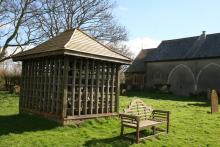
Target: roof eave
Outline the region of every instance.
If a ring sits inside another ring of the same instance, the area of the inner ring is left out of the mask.
[[[145,60],[145,63],[149,62],[147,63],[158,62],[164,62],[179,61],[186,61],[195,60],[199,60],[208,59],[206,60],[211,59],[213,59],[220,58],[220,56],[211,56],[209,57],[201,57],[191,58],[177,59],[171,59],[157,60]]]
[[[127,65],[131,64],[132,61],[130,60],[121,59],[117,58],[110,57],[97,55],[87,53],[79,52],[71,50],[67,50],[61,49],[60,50],[44,52],[39,53],[35,54],[27,55],[20,55],[22,56],[16,55],[12,57],[13,61],[22,61],[24,60],[36,58],[49,56],[62,55],[68,55],[81,57],[88,58],[96,59],[105,61],[114,62],[122,64],[126,64]]]
[[[96,59],[106,61],[119,63],[127,65],[130,65],[132,61],[128,59],[128,60],[116,58],[104,56],[97,55],[88,53],[79,52],[71,50],[65,50],[64,54],[66,55],[70,55],[75,56],[87,58]]]
[[[24,60],[36,58],[49,56],[60,55],[64,54],[64,50],[63,49],[59,49],[59,50],[52,51],[42,52],[34,54],[20,55],[17,54],[17,55],[12,56],[13,61],[22,61]]]

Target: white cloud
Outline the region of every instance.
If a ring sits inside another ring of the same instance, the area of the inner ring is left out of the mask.
[[[118,10],[123,12],[128,11],[128,8],[120,5],[117,7]]]
[[[151,38],[147,37],[143,37],[141,38],[137,38],[130,40],[124,43],[129,47],[129,48],[134,55],[135,56],[139,53],[141,49],[143,49],[154,48],[158,46],[161,41],[155,40]]]

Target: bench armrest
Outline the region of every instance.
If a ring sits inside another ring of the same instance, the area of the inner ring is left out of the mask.
[[[125,114],[121,114],[119,115],[121,119],[121,124],[124,125],[133,126],[138,127],[140,123],[140,117],[132,115]]]
[[[124,118],[133,119],[137,121],[140,121],[140,117],[132,115],[124,114],[119,114],[120,118],[123,119]]]
[[[165,113],[170,113],[170,111],[160,110],[156,110],[158,109],[152,111],[158,112]]]
[[[153,110],[151,117],[153,119],[161,121],[165,121],[169,122],[170,120],[170,111],[160,110]]]

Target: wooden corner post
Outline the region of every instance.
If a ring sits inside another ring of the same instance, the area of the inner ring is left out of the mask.
[[[119,113],[119,102],[120,88],[120,65],[116,65],[116,100],[115,98],[116,102],[116,106],[115,109],[116,107],[116,112]]]
[[[67,115],[67,101],[68,85],[68,78],[69,62],[69,58],[66,56],[64,56],[64,61],[63,76],[63,91],[64,89],[63,94],[62,109],[62,118],[65,118]]]

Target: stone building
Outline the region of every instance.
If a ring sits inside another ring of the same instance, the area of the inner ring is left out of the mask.
[[[142,60],[142,64],[144,64],[144,71],[142,72],[145,75],[143,79],[145,90],[156,86],[154,85],[170,85],[170,91],[176,95],[186,95],[202,93],[206,93],[208,89],[216,89],[220,92],[220,33],[206,35],[204,31],[200,36],[170,40],[162,41],[160,45],[155,49],[150,51]],[[137,61],[134,61],[130,68],[135,65]],[[131,73],[128,68],[127,75]],[[135,75],[133,73],[133,78]]]
[[[155,49],[142,49],[133,62],[126,71],[125,73],[126,79],[126,84],[128,89],[143,89],[145,86],[145,70],[145,62],[144,62],[147,55]]]

